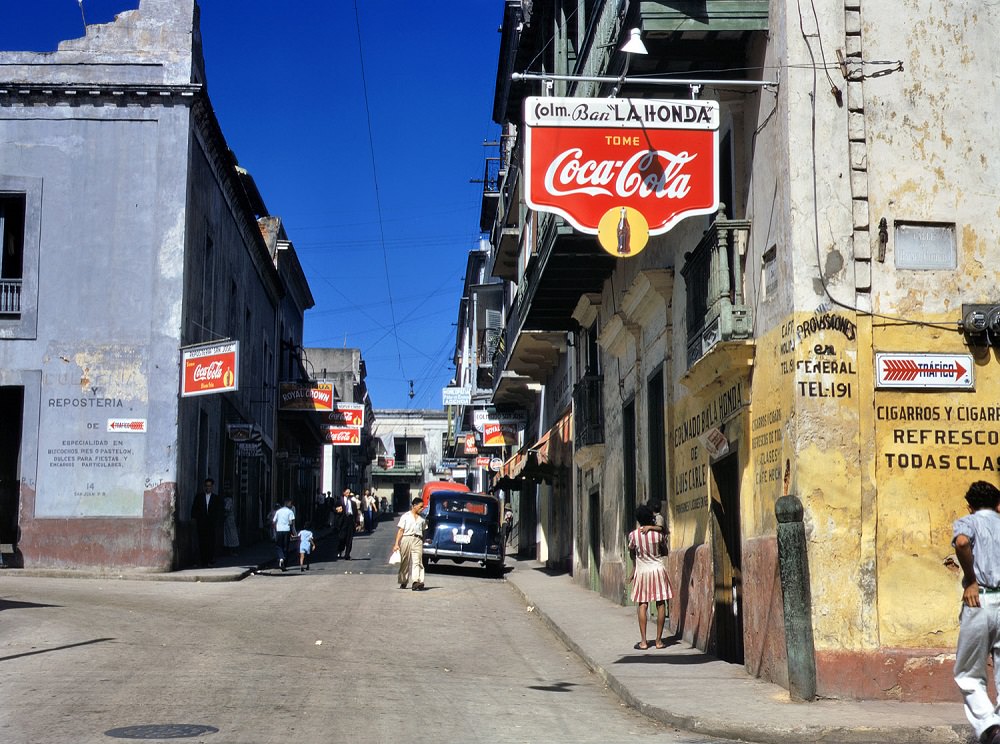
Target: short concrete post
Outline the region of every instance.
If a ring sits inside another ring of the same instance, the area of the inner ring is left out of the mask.
[[[803,508],[800,500],[794,495],[784,495],[776,501],[775,510],[777,521],[777,549],[782,591],[789,687],[791,699],[799,701],[813,701],[816,696],[816,673],[814,641],[811,620],[811,594],[803,517]]]

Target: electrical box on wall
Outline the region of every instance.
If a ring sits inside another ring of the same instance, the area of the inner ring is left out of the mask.
[[[1000,303],[996,304],[962,304],[962,319],[960,323],[960,327],[970,345],[982,345],[987,344],[1000,345]]]

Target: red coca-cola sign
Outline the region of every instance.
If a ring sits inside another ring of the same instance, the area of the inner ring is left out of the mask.
[[[360,429],[348,427],[335,427],[331,426],[326,428],[325,437],[326,442],[335,445],[360,445]]]
[[[182,357],[183,371],[181,395],[185,397],[238,390],[238,341],[214,344],[183,349]]]
[[[719,107],[716,101],[639,99],[594,99],[529,96],[524,105],[525,132],[526,200],[531,208],[560,215],[581,232],[598,235],[605,249],[621,257],[633,256],[643,248],[649,235],[663,234],[687,216],[717,212],[719,204],[718,143]]]

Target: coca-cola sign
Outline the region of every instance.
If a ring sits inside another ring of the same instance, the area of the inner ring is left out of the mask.
[[[340,427],[328,426],[325,432],[325,442],[335,445],[360,445],[360,429],[349,427]]]
[[[593,99],[550,97],[528,97],[523,105],[526,130],[525,165],[527,173],[526,200],[531,209],[559,214],[581,232],[597,235],[605,250],[622,258],[636,255],[645,245],[649,235],[664,234],[685,217],[717,212],[719,204],[718,143],[719,107],[716,101],[635,99]]]
[[[238,340],[214,344],[187,348],[182,351],[182,364],[183,370],[181,395],[185,397],[206,394],[233,391],[238,390]]]
[[[326,420],[331,424],[335,426],[358,428],[364,427],[364,413],[365,409],[363,404],[351,403],[340,401],[334,405],[332,410],[326,414]]]

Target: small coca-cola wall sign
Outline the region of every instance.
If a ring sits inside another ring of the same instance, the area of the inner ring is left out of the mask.
[[[225,392],[238,390],[238,341],[229,341],[219,343],[182,349],[182,397]]]
[[[351,446],[360,444],[360,429],[351,427],[344,427],[326,426],[324,434],[324,438],[326,442],[334,445]]]
[[[604,250],[618,257],[633,257],[645,247],[649,236],[665,233],[685,217],[717,212],[719,204],[718,136],[720,107],[714,100],[598,99],[551,97],[528,97],[523,105],[526,128],[525,165],[527,171],[526,200],[531,209],[559,214],[579,231],[597,236]]]

